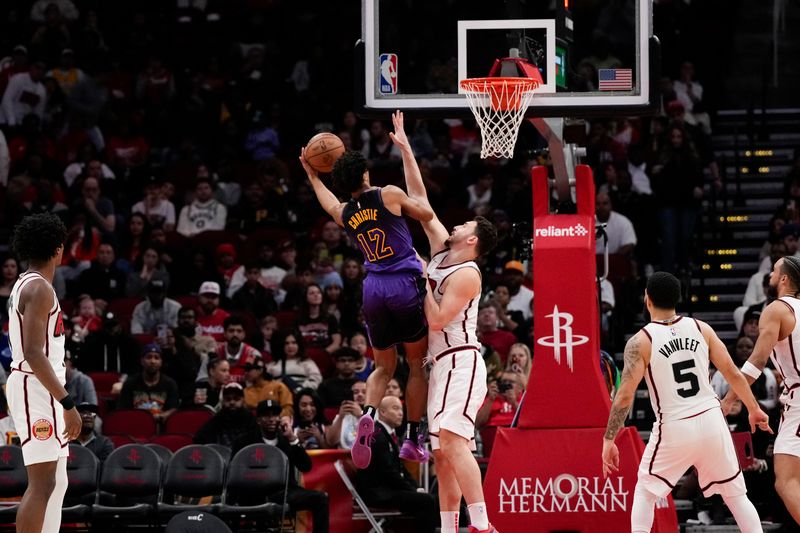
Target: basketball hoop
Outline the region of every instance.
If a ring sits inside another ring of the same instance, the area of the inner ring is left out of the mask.
[[[465,91],[469,105],[481,130],[482,136],[481,158],[494,157],[512,158],[522,119],[539,84],[538,80],[525,77],[488,77],[486,78],[473,78],[462,80],[459,85]]]

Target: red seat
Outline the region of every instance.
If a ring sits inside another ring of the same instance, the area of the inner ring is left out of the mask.
[[[114,445],[115,449],[128,444],[136,444],[137,442],[129,436],[125,435],[105,435],[110,439]]]
[[[183,295],[185,296],[178,296],[174,299],[183,307],[187,307],[190,308],[195,309],[197,305],[197,298],[194,296],[189,296]]]
[[[146,440],[156,434],[157,427],[151,413],[147,411],[138,409],[121,409],[109,413],[103,421],[103,432],[107,435],[126,435],[134,439],[142,439]]]
[[[483,445],[483,456],[487,458],[490,457],[493,446],[493,442],[495,438],[497,431],[497,426],[487,426],[480,430],[480,434]]]
[[[338,414],[339,412],[339,407],[328,407],[324,408],[324,415],[328,422],[332,422]]]
[[[329,377],[335,367],[332,357],[325,349],[319,348],[307,348],[306,351],[308,357],[314,361],[318,367],[323,377]]]
[[[92,372],[87,374],[89,378],[93,381],[98,398],[107,398],[112,396],[111,392],[113,385],[119,381],[120,374],[115,372]]]
[[[150,443],[162,445],[172,451],[175,452],[184,447],[193,444],[192,436],[184,434],[164,434],[151,437]]]
[[[291,329],[294,325],[297,319],[297,313],[294,311],[288,310],[286,311],[280,311],[276,312],[272,315],[277,321],[279,330],[287,330]]]
[[[213,230],[209,231],[205,231],[190,238],[193,249],[197,249],[204,250],[213,256],[218,246],[222,244],[232,244],[236,249],[237,253],[240,253],[240,239],[237,233],[221,230]]]
[[[155,341],[155,336],[151,334],[137,334],[133,335],[139,346],[141,348]]]
[[[213,417],[214,413],[209,409],[203,408],[191,409],[179,410],[167,419],[164,431],[165,434],[195,434],[201,426]]]

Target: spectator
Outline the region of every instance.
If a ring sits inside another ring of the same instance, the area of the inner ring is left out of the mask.
[[[740,329],[739,335],[749,338],[754,344],[759,337],[759,327],[758,325],[761,314],[761,310],[749,310],[745,313],[741,331]]]
[[[777,294],[776,289],[769,286],[770,273],[757,272],[751,279],[751,283],[749,284],[743,300],[744,302],[756,301],[751,305],[747,306],[743,305],[736,308],[733,313],[734,323],[737,330],[741,330],[743,323],[745,314],[749,312],[761,312],[776,298]],[[760,283],[760,293],[758,298],[751,294],[751,287],[753,279],[759,279]]]
[[[208,360],[208,354],[215,353],[217,346],[217,342],[212,336],[201,335],[202,329],[197,322],[195,309],[191,307],[182,307],[178,312],[178,326],[176,329],[178,336],[176,342],[185,346],[192,350],[202,359],[201,364],[201,370],[204,368]]]
[[[78,361],[78,366],[85,372],[114,372],[128,375],[139,372],[139,350],[135,339],[125,331],[117,318],[111,313],[107,313],[103,318],[102,327],[99,331],[89,334],[86,339]]]
[[[191,404],[195,390],[194,385],[201,367],[205,367],[208,357],[202,358],[184,342],[179,342],[176,336],[177,328],[167,328],[163,330],[164,335],[157,337],[156,341],[161,348],[164,363],[163,372],[178,383],[180,401],[182,405]]]
[[[323,312],[322,308],[323,298],[322,290],[319,285],[312,283],[306,287],[304,304],[296,324],[298,330],[302,336],[306,348],[324,348],[330,355],[340,347],[342,340],[336,318]]]
[[[142,248],[138,258],[135,263],[135,270],[128,274],[125,286],[125,291],[128,298],[141,297],[145,297],[147,293],[149,283],[154,280],[160,280],[167,291],[169,290],[170,282],[170,275],[160,260],[159,254],[157,249],[151,246],[146,246]]]
[[[210,178],[198,178],[196,182],[194,200],[181,210],[177,227],[177,232],[187,237],[191,237],[200,233],[213,230],[224,230],[227,216],[227,208],[214,198],[214,192],[213,183]]]
[[[156,335],[158,326],[163,325],[174,328],[177,324],[177,315],[181,305],[176,301],[165,296],[166,288],[163,280],[155,279],[149,282],[148,287],[147,298],[134,308],[131,324],[131,333]]]
[[[489,170],[484,171],[479,171],[480,174],[477,180],[466,188],[466,202],[461,202],[466,204],[467,208],[478,214],[490,207],[494,199],[493,196],[494,176]]]
[[[765,367],[761,375],[752,385],[754,395],[761,406],[766,412],[772,415],[775,409],[780,405],[778,400],[779,392],[776,372],[769,367]],[[752,353],[755,343],[750,337],[745,336],[741,336],[737,339],[733,353],[733,359],[737,367],[741,367],[748,359]],[[720,398],[724,398],[729,391],[730,387],[721,372],[715,372],[711,379],[711,386]]]
[[[6,257],[2,263],[2,272],[0,276],[0,325],[5,324],[8,320],[7,312],[8,310],[8,301],[11,291],[19,276],[20,272],[19,263],[15,257]]]
[[[76,403],[78,411],[81,417],[82,424],[79,436],[72,442],[90,450],[98,459],[102,463],[111,453],[114,449],[114,443],[108,438],[95,432],[95,423],[98,410],[96,403],[86,402]]]
[[[230,382],[230,364],[226,359],[212,358],[207,364],[206,368],[207,378],[197,380],[195,384],[195,391],[193,399],[194,405],[206,405],[214,409],[218,408],[221,398],[221,391],[223,386]]]
[[[91,262],[96,259],[98,249],[101,243],[101,235],[99,231],[87,223],[86,214],[79,212],[73,216],[65,245],[61,264],[58,268],[62,277],[69,282],[78,278],[83,271],[91,267]]]
[[[280,286],[287,274],[287,270],[276,264],[274,260],[274,251],[271,245],[267,243],[261,243],[258,249],[258,258],[256,263],[251,263],[247,270],[257,267],[259,270],[259,275],[258,280],[263,287],[277,295],[280,291]],[[228,294],[231,298],[235,292],[246,283],[246,276],[250,275],[245,268],[237,271],[232,275],[228,290]]]
[[[321,244],[315,254],[316,274],[321,275],[340,270],[345,259],[350,258],[361,259],[358,251],[346,244],[344,231],[336,222],[329,220],[324,223],[321,232]]]
[[[90,142],[85,144],[90,150],[90,157],[87,162],[77,161],[69,164],[64,170],[63,175],[67,187],[72,187],[76,180],[81,176],[89,177],[90,176],[95,178],[102,182],[102,180],[115,180],[115,175],[111,169],[104,163],[94,157],[96,152]]]
[[[79,370],[75,368],[71,356],[68,352],[65,357],[65,361],[66,379],[65,388],[76,404],[80,404],[84,403],[96,405],[98,401],[94,383],[91,378]]]
[[[78,336],[82,341],[87,337],[89,333],[99,331],[102,325],[101,319],[98,315],[94,300],[88,295],[85,294],[78,297],[78,303],[77,314],[71,320],[73,327],[74,334]]]
[[[230,316],[228,312],[219,308],[219,303],[221,291],[219,283],[212,281],[206,281],[201,284],[198,294],[199,313],[197,320],[203,334],[212,337],[218,342],[224,341],[224,320]]]
[[[637,241],[635,231],[632,223],[627,217],[614,211],[610,196],[606,193],[600,192],[596,197],[596,216],[598,222],[606,224],[605,230],[608,240],[606,245],[603,239],[597,239],[596,248],[596,253],[601,255],[604,251],[604,247],[607,247],[609,254],[619,254],[628,257],[632,256]]]
[[[524,334],[521,330],[525,327],[525,319],[522,312],[518,310],[509,310],[508,307],[511,297],[509,287],[504,283],[501,282],[495,285],[493,296],[489,299],[488,303],[494,306],[502,328],[513,333],[518,338]]]
[[[24,117],[29,114],[35,114],[41,120],[44,116],[44,112],[47,96],[45,88],[42,82],[46,68],[45,64],[41,62],[35,62],[28,72],[21,72],[10,77],[0,104],[0,123],[10,127],[19,126],[22,122]]]
[[[326,314],[335,318],[340,324],[341,322],[342,289],[343,285],[340,275],[336,272],[326,275],[322,287],[324,292],[321,313]]]
[[[525,273],[525,268],[520,261],[513,260],[506,263],[504,267],[503,276],[504,283],[508,287],[510,294],[510,299],[506,310],[513,311],[520,311],[526,320],[532,317],[531,308],[531,302],[534,296],[533,291],[522,284]]]
[[[379,414],[371,447],[372,451],[372,459],[367,469],[357,471],[356,487],[367,505],[379,507],[392,507],[413,518],[416,531],[434,533],[438,521],[436,517],[436,504],[433,496],[424,492],[417,484],[405,468],[399,454],[398,435],[394,432],[403,422],[403,408],[399,399],[392,396],[385,396],[379,406]]]
[[[110,243],[103,243],[98,246],[96,257],[89,268],[81,273],[78,283],[81,291],[100,301],[104,304],[125,296],[126,284],[125,274],[115,265],[115,249]]]
[[[374,368],[374,361],[371,353],[368,353],[370,347],[366,335],[360,332],[356,332],[350,338],[349,347],[357,352],[358,358],[355,363],[355,375],[358,380],[366,381]]]
[[[107,158],[109,164],[114,168],[121,172],[126,173],[145,164],[149,155],[150,147],[146,139],[139,133],[132,130],[130,117],[124,117],[117,121],[116,132],[109,137],[106,148]],[[138,116],[136,120],[141,120]],[[140,192],[137,188],[136,193]]]
[[[217,270],[220,277],[223,281],[223,288],[225,293],[229,294],[228,290],[231,279],[235,272],[242,270],[242,266],[236,262],[237,256],[235,246],[230,243],[225,243],[218,245],[215,252],[216,266]]]
[[[221,409],[209,420],[198,429],[193,439],[196,444],[219,444],[232,447],[236,441],[246,435],[258,430],[256,419],[250,411],[244,404],[244,391],[239,383],[230,382],[222,387]]]
[[[302,388],[310,388],[316,390],[323,379],[317,364],[306,355],[302,336],[295,332],[281,334],[274,344],[272,353],[273,361],[267,365],[267,370],[273,377],[280,378],[293,392]]]
[[[151,226],[163,228],[167,233],[175,229],[176,219],[175,205],[162,195],[162,182],[155,177],[151,177],[145,188],[145,198],[132,206],[132,213],[141,213],[147,218]]]
[[[260,352],[256,349],[244,342],[246,334],[243,321],[240,316],[232,315],[226,318],[223,323],[224,331],[224,342],[218,344],[216,351],[216,357],[227,360],[230,364],[232,374],[237,382],[241,380],[247,366],[253,364],[256,358],[262,357]]]
[[[258,443],[265,443],[278,448],[288,457],[290,465],[289,484],[286,496],[286,501],[289,505],[291,512],[307,510],[311,511],[313,522],[313,533],[328,533],[328,497],[326,493],[304,489],[298,485],[296,469],[302,472],[309,472],[312,467],[311,459],[294,433],[291,424],[281,418],[281,407],[278,403],[271,400],[264,400],[257,406],[257,420],[259,429],[244,436],[235,443],[232,450],[232,456],[248,445]],[[282,503],[284,499],[282,494],[274,497],[274,501]]]
[[[281,195],[271,188],[266,188],[264,183],[258,179],[253,179],[245,188],[238,204],[230,213],[228,219],[228,227],[241,233],[247,235],[258,229],[276,227],[286,223],[288,219],[285,202]]]
[[[787,223],[782,226],[778,232],[778,238],[777,242],[771,245],[769,250],[769,254],[760,261],[758,272],[770,273],[776,261],[785,255],[791,255],[800,260],[800,249],[798,245],[800,236],[800,224],[792,223]]]
[[[706,136],[711,134],[710,116],[706,111],[703,99],[703,86],[694,79],[695,73],[694,65],[690,62],[686,61],[681,66],[680,75],[680,79],[673,82],[673,86],[678,101],[682,103],[685,111],[684,120],[689,124],[693,126],[701,126]]]
[[[503,372],[498,380],[490,381],[487,396],[477,414],[475,422],[478,430],[488,426],[499,427],[509,427],[516,413],[519,402],[525,389],[520,373],[515,372]]]
[[[295,434],[303,447],[306,449],[314,449],[325,448],[326,442],[325,434],[327,423],[324,414],[322,402],[316,392],[311,389],[306,388],[299,391],[296,396],[294,404],[294,428]]]
[[[477,322],[477,326],[478,340],[482,343],[490,346],[497,352],[500,357],[502,362],[505,362],[508,356],[509,349],[517,340],[513,333],[498,328],[498,320],[497,311],[495,307],[491,305],[485,305],[479,310]]]
[[[360,357],[357,351],[351,348],[343,347],[335,351],[332,356],[335,360],[336,374],[322,382],[317,390],[320,398],[325,407],[337,407],[345,400],[352,396],[351,386],[357,381],[355,374],[355,366],[357,361]]]
[[[50,70],[48,76],[54,78],[58,84],[62,92],[69,97],[76,85],[84,81],[86,75],[80,68],[76,67],[74,50],[68,48],[61,50],[59,66]]]
[[[128,220],[127,232],[121,236],[121,251],[118,263],[126,272],[130,272],[141,253],[143,249],[148,243],[150,238],[151,228],[148,220],[142,213],[133,213]],[[155,248],[161,255],[161,246]]]
[[[248,264],[245,270],[245,283],[237,290],[233,293],[231,305],[232,309],[251,313],[259,320],[264,318],[265,316],[278,310],[278,306],[274,298],[273,291],[265,288],[260,281],[262,269],[256,264]]]
[[[245,406],[251,409],[255,409],[260,402],[266,400],[272,400],[281,405],[282,410],[281,416],[289,418],[293,417],[293,401],[292,392],[280,381],[274,379],[266,370],[266,366],[264,360],[260,357],[256,357],[253,362],[245,366],[246,371],[245,378],[247,385],[244,391],[244,398]]]
[[[116,225],[115,210],[112,202],[104,196],[101,196],[101,185],[99,180],[94,177],[90,176],[85,178],[81,186],[81,197],[73,203],[73,209],[80,212],[84,213],[90,226],[96,228],[104,235],[113,235]]]
[[[387,384],[385,395],[388,396],[393,396],[398,398],[402,401],[404,398],[404,386],[403,388],[398,380],[399,379],[392,377]]]
[[[521,386],[526,387],[529,380],[532,364],[532,359],[530,350],[526,344],[521,343],[517,343],[511,346],[506,367],[506,371],[513,372],[519,374]]]
[[[339,411],[328,429],[326,433],[327,441],[328,448],[337,448],[348,449],[352,448],[356,438],[358,421],[363,414],[363,410],[366,399],[366,382],[362,381],[356,381],[351,387],[352,395],[352,399],[347,399],[343,401],[339,407]]]
[[[273,316],[268,315],[259,321],[259,330],[256,336],[255,344],[265,356],[269,354],[270,358],[273,351],[272,344],[272,340],[275,333],[278,329],[278,320]]]
[[[119,407],[123,409],[141,409],[150,412],[157,423],[163,422],[173,414],[178,406],[178,387],[174,380],[161,373],[162,364],[161,349],[157,344],[151,343],[144,347],[141,359],[142,373],[127,379],[123,385],[119,400]]]

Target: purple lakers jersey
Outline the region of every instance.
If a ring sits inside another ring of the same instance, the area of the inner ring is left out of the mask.
[[[342,220],[345,230],[359,246],[365,258],[365,270],[370,273],[412,272],[422,275],[421,266],[417,259],[409,229],[404,218],[393,214],[384,206],[380,188],[372,188],[362,193],[357,199],[351,198],[346,204],[342,212]]]

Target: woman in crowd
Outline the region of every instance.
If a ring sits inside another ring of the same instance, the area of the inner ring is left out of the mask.
[[[7,257],[2,263],[2,271],[0,274],[0,324],[6,323],[8,317],[6,316],[7,310],[7,305],[10,294],[14,284],[19,276],[19,264],[15,257]]]
[[[170,283],[170,275],[161,263],[158,251],[153,247],[147,246],[142,249],[142,252],[137,259],[135,270],[129,273],[126,285],[126,293],[129,298],[146,296],[149,282],[153,280],[160,280],[164,282],[164,287],[168,288]]]
[[[305,350],[303,337],[296,331],[282,332],[273,336],[271,344],[273,361],[267,365],[267,370],[273,377],[280,378],[293,392],[303,388],[309,388],[316,390],[322,380],[320,370],[314,361],[307,357]]]
[[[118,266],[124,271],[129,272],[138,259],[145,245],[147,244],[150,237],[151,227],[149,222],[145,215],[141,213],[133,213],[129,219],[126,232],[122,238],[122,244],[118,259]]]
[[[324,349],[330,354],[342,346],[342,336],[339,330],[339,324],[335,317],[325,312],[323,308],[323,293],[321,287],[315,283],[310,283],[305,290],[305,297],[296,326],[303,339],[305,346],[309,348],[319,348]]]
[[[325,433],[327,425],[321,400],[315,391],[309,388],[303,388],[295,395],[294,410],[294,431],[302,446],[307,449],[317,449],[326,447]]]

